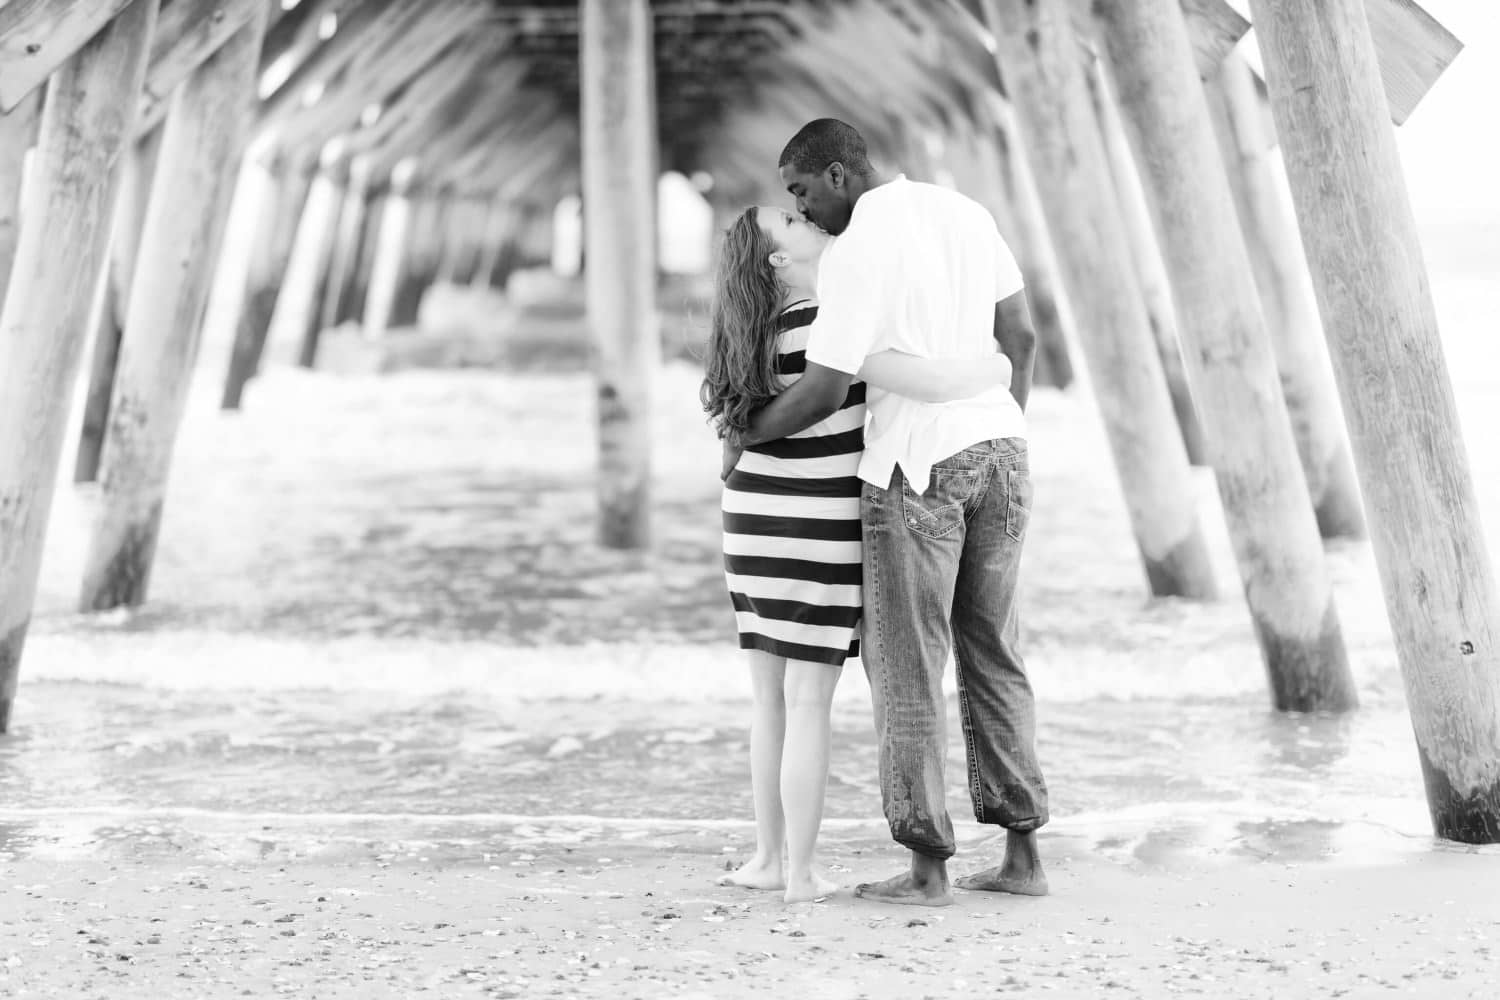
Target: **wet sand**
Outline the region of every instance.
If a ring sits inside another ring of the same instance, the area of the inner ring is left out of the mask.
[[[669,835],[670,847],[653,838],[509,851],[496,830],[492,852],[442,860],[399,855],[348,862],[286,861],[175,864],[31,863],[6,871],[7,909],[0,921],[0,983],[15,997],[443,996],[714,997],[757,995],[836,997],[955,997],[1040,992],[1059,997],[1493,997],[1500,988],[1500,900],[1482,878],[1496,861],[1443,850],[1366,868],[1266,864],[1197,871],[1135,871],[1069,852],[1065,839],[1049,841],[1055,896],[1038,900],[959,893],[958,905],[939,911],[881,907],[840,894],[826,902],[785,906],[761,893],[713,887],[706,877],[721,865],[715,836]],[[839,878],[879,877],[891,867],[886,849],[836,840],[827,855]]]

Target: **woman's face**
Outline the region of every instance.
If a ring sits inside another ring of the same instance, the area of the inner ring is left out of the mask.
[[[756,221],[779,252],[784,254],[793,262],[814,262],[822,253],[831,237],[811,223],[789,211],[771,206],[756,206]]]

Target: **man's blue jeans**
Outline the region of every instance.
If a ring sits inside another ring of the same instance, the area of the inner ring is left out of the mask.
[[[1032,498],[1026,441],[1012,438],[978,443],[934,465],[930,485],[919,493],[897,467],[887,490],[865,484],[862,491],[864,582],[864,661],[872,691],[884,809],[894,840],[923,855],[944,860],[955,853],[954,833],[945,802],[946,719],[942,680],[952,639],[973,809],[978,820],[1024,833],[1047,822],[1047,793],[1035,752],[1034,698],[1017,645],[1016,593],[1019,564]]]

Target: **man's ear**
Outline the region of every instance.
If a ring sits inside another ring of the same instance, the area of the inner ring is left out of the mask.
[[[830,185],[836,189],[843,187],[845,179],[845,169],[842,164],[838,162],[833,162],[826,169]]]
[[[768,261],[772,266],[777,268],[786,266],[791,261],[786,253],[781,251],[775,251],[768,255]]]

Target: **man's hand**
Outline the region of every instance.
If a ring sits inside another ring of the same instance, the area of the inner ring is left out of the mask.
[[[726,480],[735,467],[744,450],[744,446],[732,444],[726,437],[723,441],[721,472],[721,481]]]
[[[994,336],[1002,353],[1013,363],[1009,391],[1024,413],[1031,388],[1037,337],[1032,322],[1024,289],[995,304]]]

